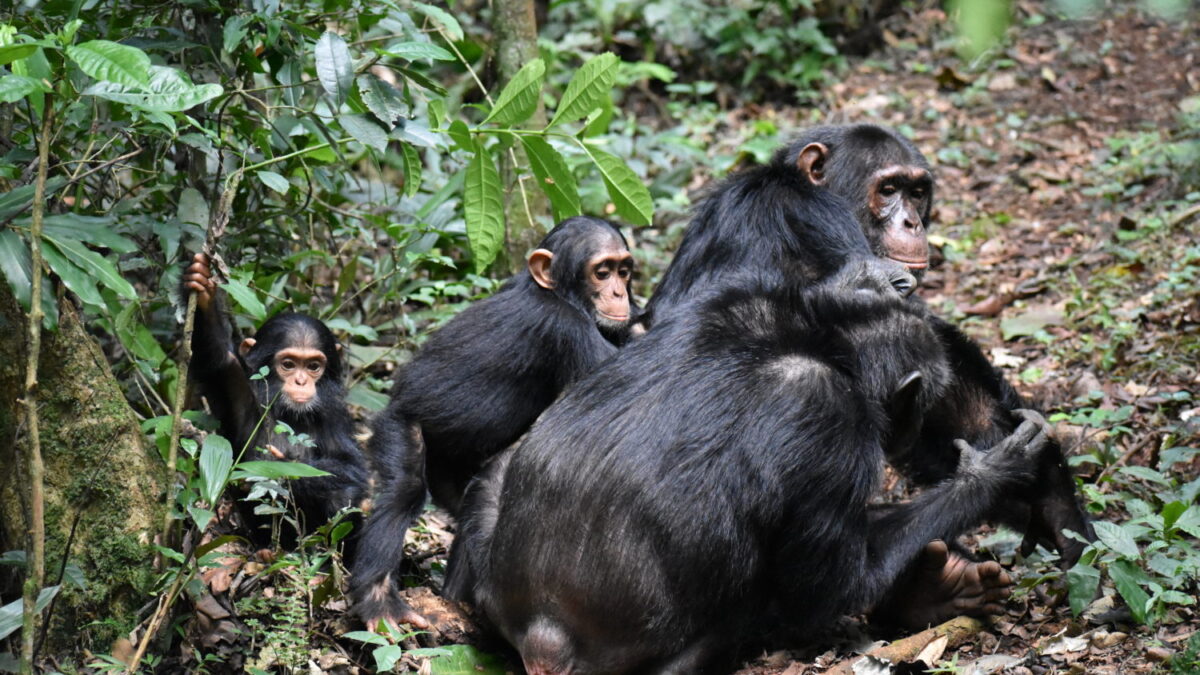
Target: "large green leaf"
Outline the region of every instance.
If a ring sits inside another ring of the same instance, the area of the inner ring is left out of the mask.
[[[1141,555],[1135,539],[1118,524],[1105,521],[1095,521],[1094,528],[1098,539],[1111,550],[1125,558],[1137,560]]]
[[[581,214],[581,205],[576,180],[562,156],[543,138],[534,136],[522,136],[521,141],[538,184],[550,200],[556,222]]]
[[[1100,583],[1100,571],[1093,566],[1082,563],[1078,563],[1068,570],[1067,575],[1070,608],[1075,616],[1080,615],[1094,599]]]
[[[611,89],[619,63],[617,57],[610,52],[594,57],[584,64],[572,78],[560,101],[555,114],[547,128],[566,122],[570,122],[584,117],[603,102],[603,98]]]
[[[0,65],[5,65],[32,55],[38,49],[38,45],[32,44],[15,44],[11,45],[0,46]]]
[[[1141,586],[1141,582],[1147,581],[1145,573],[1133,563],[1125,560],[1120,560],[1111,564],[1108,570],[1117,590],[1125,601],[1136,621],[1145,624],[1147,617],[1147,604],[1150,597]]]
[[[496,165],[487,149],[476,141],[474,154],[467,167],[464,189],[464,205],[468,242],[476,272],[481,273],[493,262],[501,247],[504,235],[503,192]]]
[[[65,255],[59,251],[52,241],[47,241],[48,246],[43,247],[43,255],[48,265],[62,280],[68,289],[74,293],[86,304],[99,308],[105,307],[105,303],[96,286],[96,280],[83,269],[69,261]]]
[[[0,641],[22,627],[23,621],[23,599],[19,599],[0,607]],[[35,608],[38,613],[45,609],[57,594],[61,587],[59,584],[41,589],[35,604]]]
[[[359,90],[364,103],[374,116],[390,128],[398,121],[403,119],[408,109],[399,92],[390,84],[372,74],[364,74],[357,79]]]
[[[67,55],[73,61],[88,75],[98,80],[134,88],[149,84],[151,61],[148,55],[140,49],[105,40],[94,40],[65,48]]]
[[[46,93],[51,89],[41,80],[30,77],[18,75],[8,75],[0,78],[0,102],[9,103],[14,103],[23,99],[30,94],[35,92]]]
[[[284,478],[296,478],[328,476],[332,474],[303,463],[284,461],[247,461],[236,464],[234,478],[239,479],[246,477],[253,477],[277,479]]]
[[[321,36],[315,47],[316,67],[318,77],[325,91],[333,97],[339,106],[348,98],[354,79],[352,58],[344,39],[335,33],[328,31]]]
[[[201,496],[207,501],[210,506],[215,505],[219,499],[229,478],[231,469],[233,465],[233,455],[232,448],[228,440],[217,434],[208,434],[201,450],[198,464],[201,480]]]
[[[627,167],[621,159],[612,154],[593,148],[587,148],[588,153],[600,170],[609,194],[619,214],[628,222],[635,225],[649,225],[653,216],[653,202],[647,188],[632,170]]]
[[[266,316],[266,307],[258,298],[256,293],[242,280],[234,278],[222,285],[226,292],[242,309],[248,313],[258,322],[265,320]]]
[[[388,132],[368,115],[352,113],[346,113],[338,116],[339,121],[346,132],[364,146],[372,148],[381,153],[386,152],[388,141]]]
[[[31,306],[32,286],[31,268],[32,264],[30,251],[25,242],[16,232],[10,229],[0,229],[0,272],[5,276],[14,295],[24,310],[28,312]],[[46,274],[43,273],[41,304],[45,318],[44,326],[52,330],[57,327],[58,310],[54,295],[46,290],[50,288]]]
[[[422,13],[436,23],[440,24],[452,40],[457,41],[462,40],[464,36],[461,26],[455,17],[439,7],[419,2],[414,2],[413,6]]]
[[[99,254],[85,247],[82,242],[50,232],[44,232],[44,238],[52,242],[72,262],[81,268],[96,281],[111,289],[124,298],[130,300],[137,300],[137,294],[132,285],[121,276],[114,265]]]
[[[403,143],[401,146],[404,171],[404,191],[405,195],[410,197],[417,194],[421,184],[423,167],[420,156],[416,149],[410,143]]]
[[[59,238],[73,238],[98,247],[107,248],[119,253],[130,253],[139,250],[137,243],[111,230],[115,219],[105,216],[86,216],[70,213],[45,216],[43,231]]]
[[[484,123],[493,122],[501,126],[512,127],[525,121],[533,114],[539,101],[545,68],[544,62],[539,58],[524,65],[502,91],[489,115],[485,118]]]
[[[7,220],[29,207],[32,203],[36,188],[35,184],[31,183],[14,189],[7,193],[0,194],[0,220]],[[67,178],[60,176],[56,176],[47,180],[45,191],[49,194],[55,192],[66,184]]]
[[[285,195],[289,190],[290,184],[286,177],[271,171],[261,170],[256,172],[257,176],[263,184],[281,195]]]
[[[504,661],[498,657],[487,653],[469,645],[448,645],[442,648],[451,654],[429,661],[432,675],[503,675],[509,671]]]
[[[180,112],[201,104],[223,94],[223,88],[218,84],[193,85],[183,72],[173,68],[162,66],[152,66],[149,84],[142,86],[130,86],[109,82],[97,82],[84,91],[84,94],[95,96],[150,112]]]
[[[455,61],[455,56],[444,48],[429,42],[421,42],[407,41],[390,44],[381,51],[386,55],[411,61],[422,59],[430,59],[444,61]]]

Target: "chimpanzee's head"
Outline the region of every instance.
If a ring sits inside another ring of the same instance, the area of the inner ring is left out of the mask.
[[[919,278],[930,263],[927,236],[935,182],[927,161],[913,144],[895,131],[875,125],[861,124],[852,126],[830,126],[811,129],[781,151],[776,159],[799,167],[815,185],[823,185],[848,200],[875,254],[904,264]]]
[[[306,414],[334,401],[324,400],[334,396],[340,396],[342,374],[341,347],[332,333],[322,322],[302,314],[286,313],[275,316],[262,325],[253,338],[244,339],[238,349],[249,371],[254,374],[265,365],[271,366],[267,380],[269,400],[274,400],[276,413]]]
[[[528,261],[529,273],[538,286],[553,292],[591,317],[607,339],[618,342],[626,336],[634,316],[635,305],[631,301],[630,285],[634,271],[634,261],[623,236],[617,227],[601,218],[578,216],[565,220],[556,226],[530,255]]]

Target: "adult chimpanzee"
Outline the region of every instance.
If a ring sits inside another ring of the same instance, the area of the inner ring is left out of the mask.
[[[368,478],[366,463],[352,436],[352,425],[344,400],[341,347],[324,323],[302,314],[288,313],[278,315],[265,322],[254,335],[235,346],[232,331],[206,255],[198,253],[184,274],[184,287],[197,293],[197,312],[194,327],[190,373],[220,424],[220,433],[232,444],[236,452],[248,446],[265,448],[273,458],[301,462],[327,472],[328,476],[290,480],[290,494],[309,528],[319,526],[344,507],[359,506],[367,496]],[[297,436],[275,432],[276,421],[287,423]],[[264,365],[269,368],[264,379],[250,380]]]
[[[786,180],[822,186],[848,200],[875,255],[902,263],[919,277],[928,265],[927,228],[935,184],[927,162],[911,142],[888,128],[865,125],[819,127],[806,132],[778,152],[768,166],[746,170],[720,183],[699,205],[675,257],[640,321],[645,326],[675,314],[687,298],[746,267],[756,266],[761,274],[777,279],[796,278],[797,261],[808,268],[828,250],[834,263],[843,257],[838,249],[815,238],[815,249],[797,251],[796,225],[781,215],[789,207],[779,199],[780,187],[766,185],[767,180]],[[985,448],[1005,436],[1018,423],[1011,413],[1027,404],[990,364],[977,345],[955,327],[927,311],[927,320],[947,349],[954,369],[948,393],[927,418],[918,440],[892,461],[917,481],[928,484],[952,474],[960,457],[953,440],[960,437]],[[1036,486],[1001,505],[993,516],[1025,532],[1025,552],[1041,542],[1060,550],[1065,566],[1075,563],[1084,546],[1066,535],[1067,529],[1091,538],[1091,524],[1077,504],[1074,484],[1059,446],[1045,453]]]
[[[590,217],[573,217],[556,226],[529,257],[527,271],[509,279],[495,295],[465,310],[429,338],[418,355],[398,372],[387,409],[376,419],[369,447],[381,477],[374,509],[367,522],[350,586],[356,613],[371,626],[379,619],[423,625],[427,623],[398,596],[392,576],[402,558],[404,534],[425,503],[426,486],[436,502],[456,515],[465,486],[487,460],[512,444],[565,388],[614,354],[624,341],[636,309],[629,292],[634,262],[620,230],[607,221]]]
[[[886,263],[871,259],[850,263],[830,281],[811,286],[733,283],[624,348],[621,357],[566,391],[510,453],[503,455],[468,492],[462,531],[452,554],[447,592],[472,600],[520,652],[527,672],[538,675],[556,673],[701,672],[738,639],[782,624],[810,630],[844,613],[864,610],[883,598],[932,540],[952,538],[976,524],[1005,491],[1028,484],[1045,443],[1044,422],[1032,412],[1011,436],[982,451],[960,443],[962,459],[952,477],[907,503],[876,510],[868,504],[879,489],[886,454],[910,443],[931,405],[943,396],[952,370],[920,307],[901,300],[872,268]]]

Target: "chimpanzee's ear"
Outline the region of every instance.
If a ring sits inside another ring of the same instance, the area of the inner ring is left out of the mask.
[[[827,147],[823,143],[815,142],[807,145],[801,150],[797,158],[797,166],[810,180],[815,185],[823,185],[825,181],[825,162],[829,152]]]
[[[544,289],[551,290],[554,288],[554,283],[550,273],[552,258],[553,260],[553,253],[546,249],[537,249],[529,255],[527,264],[528,270],[535,282]]]
[[[245,358],[249,351],[255,346],[256,342],[255,338],[246,338],[240,343],[239,348],[239,352],[242,357]]]
[[[336,343],[335,348],[337,352],[341,353],[343,350],[343,345],[339,342],[340,343]]]

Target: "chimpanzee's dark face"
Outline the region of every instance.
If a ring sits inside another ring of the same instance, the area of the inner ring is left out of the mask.
[[[926,269],[930,260],[925,221],[931,207],[933,180],[928,170],[920,167],[904,165],[895,165],[879,169],[868,178],[868,206],[871,214],[872,228],[867,234],[876,255],[889,258],[903,264],[915,273]]]
[[[612,239],[586,262],[586,271],[589,293],[594,309],[594,318],[598,326],[603,330],[622,330],[630,323],[631,315],[629,285],[631,280],[634,264],[632,256],[622,243]]]

